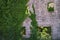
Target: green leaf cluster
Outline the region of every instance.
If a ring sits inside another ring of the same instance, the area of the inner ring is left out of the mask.
[[[49,7],[49,4],[54,2],[48,2],[47,6],[47,10],[50,12],[54,12],[54,7]]]

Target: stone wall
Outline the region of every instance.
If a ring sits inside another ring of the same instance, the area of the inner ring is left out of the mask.
[[[60,0],[55,0],[55,15],[53,21],[54,21],[53,30],[52,29],[53,33],[53,39],[56,40],[60,40]]]
[[[38,26],[51,26],[52,30],[52,36],[53,40],[60,40],[59,37],[60,39],[60,28],[59,30],[60,26],[60,0],[30,0],[27,5],[28,5],[30,10],[33,12],[32,8],[32,4],[34,4],[36,16],[36,19],[38,23]],[[55,9],[53,13],[48,12],[47,9],[47,3],[50,2],[54,2],[55,4],[54,9]],[[25,24],[26,28],[29,27],[30,27],[30,25],[26,26]],[[31,22],[30,20],[29,22]],[[27,22],[26,24],[28,24]],[[29,30],[28,28],[27,30]],[[26,18],[26,20],[27,20],[27,19]],[[28,32],[27,31],[27,33],[28,33]]]

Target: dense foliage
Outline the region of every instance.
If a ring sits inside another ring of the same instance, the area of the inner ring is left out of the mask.
[[[0,0],[0,40],[19,40],[21,37],[20,33],[22,29],[21,30],[22,24],[22,23],[27,16],[25,13],[26,7],[26,3],[29,1],[27,0]]]

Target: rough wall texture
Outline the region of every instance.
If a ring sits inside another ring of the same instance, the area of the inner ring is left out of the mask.
[[[54,39],[59,40],[60,40],[60,0],[55,0],[55,5],[56,3],[55,7],[56,5],[55,9],[56,8],[55,12],[56,10],[56,15],[54,20],[56,20],[55,23],[56,25],[55,26],[56,34],[55,35],[53,34],[56,38]]]

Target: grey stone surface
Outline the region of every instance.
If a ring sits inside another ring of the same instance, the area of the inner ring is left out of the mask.
[[[31,20],[28,16],[24,22],[23,21],[23,26],[26,27],[26,33],[25,38],[29,38],[30,36],[30,32]]]
[[[58,0],[56,1],[56,5],[57,15],[57,19],[59,19],[58,21],[59,21],[57,25],[59,26],[56,26],[57,28],[56,27],[57,31],[57,39],[60,40],[60,4],[60,0]]]

